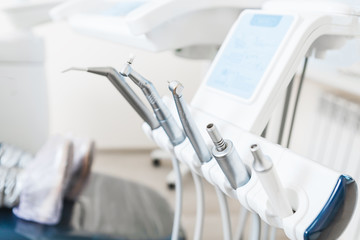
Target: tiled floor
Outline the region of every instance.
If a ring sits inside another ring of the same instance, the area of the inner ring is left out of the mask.
[[[157,168],[153,167],[151,163],[149,151],[136,152],[101,151],[97,153],[95,162],[93,168],[94,171],[103,173],[141,183],[155,190],[165,197],[172,206],[174,206],[175,193],[167,188],[166,179],[167,174],[171,171],[171,161],[162,161],[161,167]],[[220,215],[216,195],[213,187],[204,181],[205,195],[205,208],[206,208],[203,239],[210,240],[215,240],[222,239],[222,232]],[[184,186],[183,200],[182,225],[186,232],[188,239],[192,239],[194,229],[196,212],[196,200],[194,186],[191,176],[189,175],[183,178],[183,188]],[[239,215],[241,208],[238,202],[233,199],[228,199],[229,207],[231,215],[232,227],[233,232],[236,232]],[[282,232],[278,231],[276,239],[287,239]],[[250,224],[244,232],[246,237]],[[248,236],[243,239],[249,239]]]

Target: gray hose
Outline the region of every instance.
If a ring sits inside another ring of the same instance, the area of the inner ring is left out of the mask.
[[[175,202],[175,207],[173,224],[171,240],[178,240],[179,233],[180,229],[180,225],[182,208],[182,194],[183,196],[182,182],[179,164],[178,160],[176,158],[174,152],[171,158],[174,171],[176,179],[175,180],[176,187],[175,188],[176,199]]]
[[[204,207],[205,204],[204,199],[204,194],[203,185],[201,177],[192,171],[191,172],[195,186],[196,194],[196,202],[197,200],[196,207],[196,219],[194,235],[193,239],[196,240],[201,240],[203,231],[204,215],[205,210]]]
[[[215,190],[218,198],[220,209],[222,223],[223,229],[223,239],[226,240],[231,240],[232,238],[231,222],[230,219],[228,206],[226,197],[224,193],[216,186],[215,185]]]

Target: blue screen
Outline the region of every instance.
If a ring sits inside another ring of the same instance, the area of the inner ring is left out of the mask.
[[[280,22],[282,18],[282,16],[267,15],[263,15],[257,14],[258,15],[254,15],[251,20],[250,23],[252,26],[265,27],[277,27]]]
[[[218,89],[245,99],[250,99],[253,95],[257,87],[273,57],[289,29],[293,21],[293,16],[285,16],[247,13],[241,17],[241,20],[236,23],[235,29],[228,40],[224,43],[223,50],[216,62],[206,84],[211,87]]]

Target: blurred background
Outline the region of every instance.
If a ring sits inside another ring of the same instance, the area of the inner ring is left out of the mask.
[[[163,161],[160,169],[153,168],[151,152],[157,148],[154,143],[146,137],[141,128],[142,121],[125,100],[110,83],[106,78],[84,72],[61,73],[66,69],[73,67],[88,67],[111,66],[120,70],[131,53],[136,56],[133,64],[139,72],[153,82],[161,94],[170,96],[168,81],[179,80],[185,87],[185,99],[190,102],[206,73],[215,54],[226,34],[231,24],[227,24],[223,33],[217,40],[219,44],[212,44],[209,55],[198,57],[188,53],[192,48],[170,48],[153,51],[142,48],[135,47],[136,43],[127,44],[114,40],[115,36],[105,36],[105,31],[107,27],[111,30],[113,26],[96,26],[102,22],[88,18],[68,18],[71,14],[64,16],[56,21],[50,18],[49,11],[58,4],[65,2],[60,0],[44,1],[1,1],[0,26],[0,142],[11,144],[35,154],[46,141],[50,135],[71,133],[77,136],[94,140],[98,149],[94,166],[94,171],[142,183],[161,193],[173,206],[174,192],[167,190],[166,178],[171,169],[170,161]],[[293,136],[290,148],[299,153],[314,158],[321,155],[312,149],[327,149],[321,158],[345,159],[354,156],[360,163],[360,151],[357,143],[360,143],[360,39],[351,39],[338,50],[328,51],[322,59],[310,58],[295,121]],[[207,203],[207,216],[205,224],[204,239],[220,239],[222,235],[220,227],[221,223],[213,189],[207,183],[206,187]],[[193,183],[185,178],[185,200],[183,225],[190,237],[194,229],[196,209]],[[238,202],[229,199],[233,229],[235,229],[240,209]],[[354,177],[359,178],[360,164],[348,170]],[[93,23],[95,29],[104,28],[104,32],[90,32]],[[249,7],[259,6],[263,1],[248,3]],[[333,153],[334,146],[339,146],[340,141],[343,148]],[[129,83],[142,98],[141,90]],[[237,16],[241,9],[239,7],[233,14]],[[285,238],[281,232],[276,239]],[[307,139],[316,139],[311,145]],[[295,83],[300,81],[297,76]],[[183,51],[186,57],[181,56]]]

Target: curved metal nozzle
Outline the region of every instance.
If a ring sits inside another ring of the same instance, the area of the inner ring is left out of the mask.
[[[76,67],[71,67],[61,72],[64,73],[70,71],[84,71],[89,72],[100,75],[105,76],[111,75],[114,77],[118,77],[114,75],[118,75],[116,70],[114,68],[110,67],[90,67],[86,68]]]
[[[251,145],[250,150],[254,158],[253,166],[255,170],[260,172],[262,171],[266,171],[272,168],[273,165],[272,162],[269,157],[265,156],[262,151],[259,145],[255,144],[252,144],[254,145]]]
[[[88,68],[74,67],[70,67],[70,68],[63,70],[62,73],[65,73],[69,71],[88,71]]]

